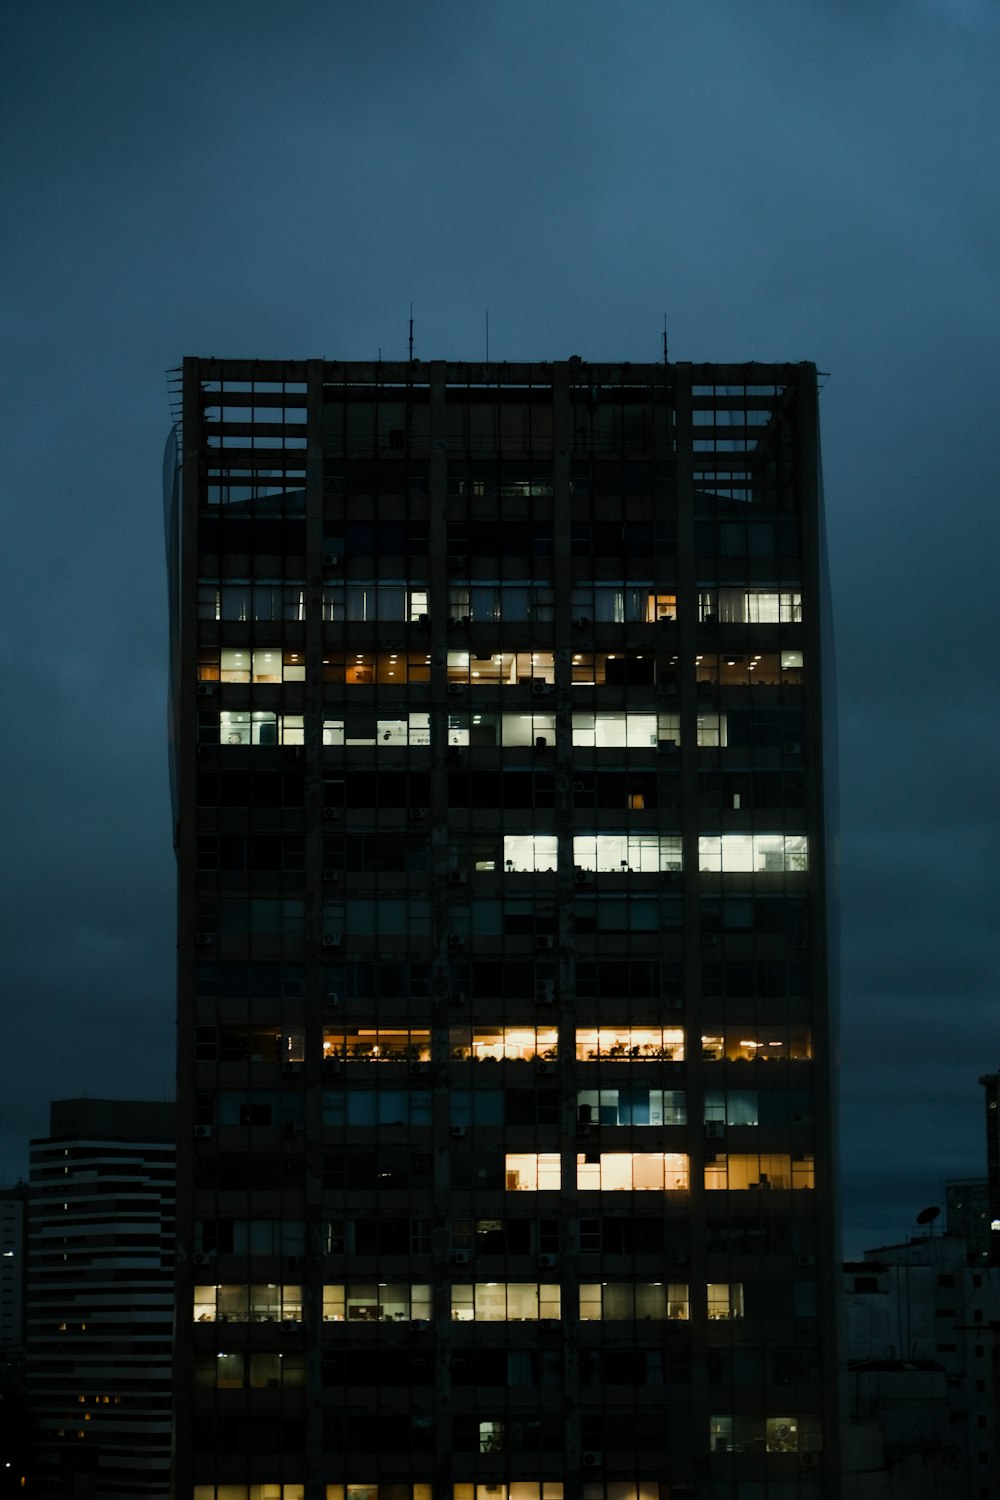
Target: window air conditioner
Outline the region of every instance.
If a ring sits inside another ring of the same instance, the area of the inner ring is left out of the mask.
[[[603,1462],[603,1453],[596,1450],[588,1450],[583,1452],[582,1457],[582,1466],[585,1468],[597,1468],[602,1466]]]
[[[457,1265],[466,1265],[470,1263],[471,1257],[470,1252],[463,1250],[453,1250],[450,1254],[450,1263]]]
[[[341,934],[336,934],[328,933],[323,935],[322,942],[323,946],[329,948],[341,948],[343,940]]]
[[[201,697],[209,697],[213,695],[214,691],[214,684],[207,682],[199,682],[197,686],[197,695]]]
[[[450,1134],[453,1139],[464,1139],[467,1134],[467,1126],[460,1124],[450,1126]]]

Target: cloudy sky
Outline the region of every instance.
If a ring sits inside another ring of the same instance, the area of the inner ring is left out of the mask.
[[[173,878],[164,729],[166,630],[160,468],[169,417],[165,372],[187,354],[263,357],[403,357],[411,299],[420,357],[482,358],[487,308],[493,358],[658,359],[664,314],[674,359],[815,361],[826,373],[822,417],[840,699],[843,935],[842,1123],[846,1249],[900,1238],[947,1178],[984,1172],[979,1074],[998,1067],[996,563],[1000,548],[996,437],[1000,397],[1000,22],[993,0],[438,0],[10,0],[0,4],[0,160],[4,511],[2,672],[5,686],[2,989],[6,1018],[0,1139],[0,1184],[26,1170],[26,1137],[46,1132],[48,1100],[80,1093],[164,1097],[173,1092]]]

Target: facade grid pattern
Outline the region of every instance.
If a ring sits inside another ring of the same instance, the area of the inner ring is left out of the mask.
[[[837,1493],[832,1109],[823,745],[824,595],[814,366],[356,364],[187,360],[183,368],[183,423],[168,449],[173,769],[179,881],[179,1196],[177,1496],[190,1500],[738,1500],[823,1500]]]

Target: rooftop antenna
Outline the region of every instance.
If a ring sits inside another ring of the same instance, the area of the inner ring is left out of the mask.
[[[413,358],[414,343],[413,324],[413,304],[411,300],[410,304],[409,331],[408,346],[409,360],[412,364]]]
[[[486,355],[486,362],[489,363],[489,313],[487,308],[485,315],[485,333]]]
[[[664,314],[664,322],[662,338],[663,346],[663,356],[664,364],[668,364],[668,348],[667,319],[666,314]]]

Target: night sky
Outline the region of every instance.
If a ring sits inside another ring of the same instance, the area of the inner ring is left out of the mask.
[[[993,0],[298,0],[8,0],[0,6],[0,156],[4,514],[2,985],[6,1014],[0,1184],[26,1173],[27,1137],[46,1133],[48,1100],[80,1094],[164,1098],[173,1094],[173,872],[165,736],[166,601],[160,472],[170,415],[165,373],[185,356],[404,358],[410,300],[420,358],[482,359],[487,308],[493,359],[658,360],[665,314],[672,359],[814,361],[827,374],[821,408],[839,690],[843,939],[842,1128],[847,1251],[902,1238],[946,1178],[984,1173],[979,1073],[999,1067],[997,897],[998,414],[1000,410],[1000,20]]]

